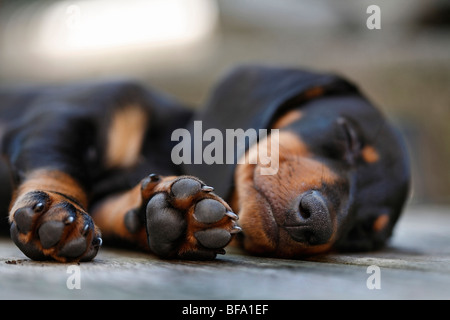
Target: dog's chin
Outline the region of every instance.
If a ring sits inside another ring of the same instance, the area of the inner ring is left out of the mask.
[[[295,231],[305,228],[301,226],[299,227],[280,227],[279,232],[279,249],[277,253],[277,257],[292,258],[300,258],[313,255],[324,253],[329,251],[332,245],[332,241],[328,241],[323,243],[318,244],[312,243],[310,239],[303,236],[304,232],[297,232]]]

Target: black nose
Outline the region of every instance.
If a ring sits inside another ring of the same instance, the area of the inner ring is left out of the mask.
[[[320,192],[314,190],[306,192],[299,197],[298,206],[295,219],[297,223],[294,225],[287,226],[286,229],[291,237],[296,241],[305,243],[311,245],[317,245],[326,243],[331,238],[333,231],[331,216],[325,201]]]

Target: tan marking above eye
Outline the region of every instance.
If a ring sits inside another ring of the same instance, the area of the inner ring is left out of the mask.
[[[362,156],[365,162],[368,163],[374,163],[378,161],[379,159],[379,155],[375,148],[373,146],[367,145],[369,146],[365,146],[361,151]]]
[[[285,127],[294,122],[298,120],[302,117],[302,113],[298,110],[293,110],[288,112],[279,118],[272,126],[273,129],[277,129]]]
[[[389,215],[387,214],[382,214],[374,221],[373,226],[373,230],[377,232],[381,231],[382,230],[388,225],[389,219]]]
[[[304,95],[306,99],[310,99],[318,97],[324,94],[325,91],[323,87],[315,87],[311,88],[304,93]]]
[[[304,156],[308,157],[312,155],[311,154],[308,149],[307,145],[303,142],[299,136],[292,132],[288,131],[279,132],[278,141],[278,148],[272,148],[272,140],[270,135],[260,140],[258,144],[255,144],[249,148],[249,149],[238,161],[239,164],[244,163],[248,163],[255,164],[259,163],[260,158],[259,153],[262,150],[259,148],[267,148],[267,150],[263,153],[269,157],[278,157],[278,162],[282,161],[286,158],[294,156]],[[275,154],[276,151],[279,154]]]
[[[108,138],[106,152],[106,163],[107,167],[130,167],[137,163],[141,149],[148,119],[147,115],[143,109],[136,105],[131,105],[120,109],[114,114],[108,132]]]

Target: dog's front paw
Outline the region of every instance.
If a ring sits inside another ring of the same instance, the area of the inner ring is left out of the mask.
[[[34,191],[17,198],[10,216],[11,225],[10,230],[12,240],[25,255],[34,260],[49,260],[53,259],[61,262],[76,261],[89,261],[95,257],[102,242],[99,231],[95,226],[90,216],[75,202],[62,195],[52,192]]]
[[[206,185],[196,178],[188,176],[161,179],[153,176],[142,182],[142,192],[144,196],[147,188],[151,188],[154,193],[148,202],[145,209],[145,221],[147,232],[148,245],[153,252],[161,257],[170,258],[195,259],[214,259],[218,253],[225,253],[224,248],[231,240],[233,235],[241,230],[236,224],[237,215],[233,213],[227,203],[218,196],[213,193],[213,188]]]

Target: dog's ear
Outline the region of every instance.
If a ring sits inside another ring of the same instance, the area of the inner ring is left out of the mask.
[[[338,117],[336,122],[339,127],[343,137],[343,154],[344,158],[350,165],[354,165],[358,156],[360,155],[362,149],[362,145],[361,136],[358,132],[356,125],[349,120],[343,117]]]

